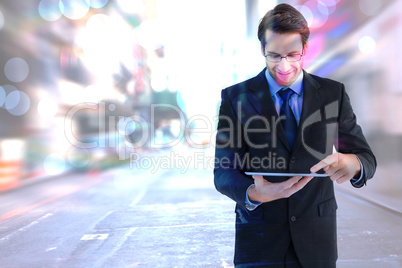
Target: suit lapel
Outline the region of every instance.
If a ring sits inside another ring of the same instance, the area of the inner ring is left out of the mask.
[[[303,83],[303,100],[302,111],[295,143],[294,148],[293,147],[294,152],[299,149],[302,144],[302,136],[303,126],[306,119],[314,113],[320,110],[322,104],[322,100],[318,90],[322,86],[309,74],[303,70],[304,74]],[[309,133],[304,133],[305,135]]]

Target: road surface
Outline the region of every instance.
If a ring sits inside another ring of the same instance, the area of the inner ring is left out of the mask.
[[[234,203],[216,191],[213,185],[212,171],[204,169],[191,169],[183,173],[178,170],[161,170],[153,174],[146,170],[136,170],[127,166],[99,173],[94,172],[70,174],[54,179],[45,180],[0,195],[0,267],[166,267],[233,267],[234,223]],[[341,191],[337,191],[338,207],[338,238],[339,256],[338,267],[402,267],[402,215],[381,208]]]

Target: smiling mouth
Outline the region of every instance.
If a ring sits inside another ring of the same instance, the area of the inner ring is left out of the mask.
[[[282,72],[278,71],[277,73],[280,75],[285,76],[289,75],[292,73],[290,72]]]

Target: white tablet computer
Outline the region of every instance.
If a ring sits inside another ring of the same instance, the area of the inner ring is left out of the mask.
[[[245,174],[249,175],[253,175],[270,176],[280,176],[291,177],[295,176],[308,177],[328,177],[328,174],[318,174],[300,173],[274,173],[256,172],[245,172]]]

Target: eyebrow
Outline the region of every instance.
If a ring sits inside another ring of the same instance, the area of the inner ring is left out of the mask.
[[[265,53],[269,54],[282,55],[280,54],[275,52],[269,51]],[[300,51],[294,51],[287,53],[287,56],[289,54],[300,53]]]

